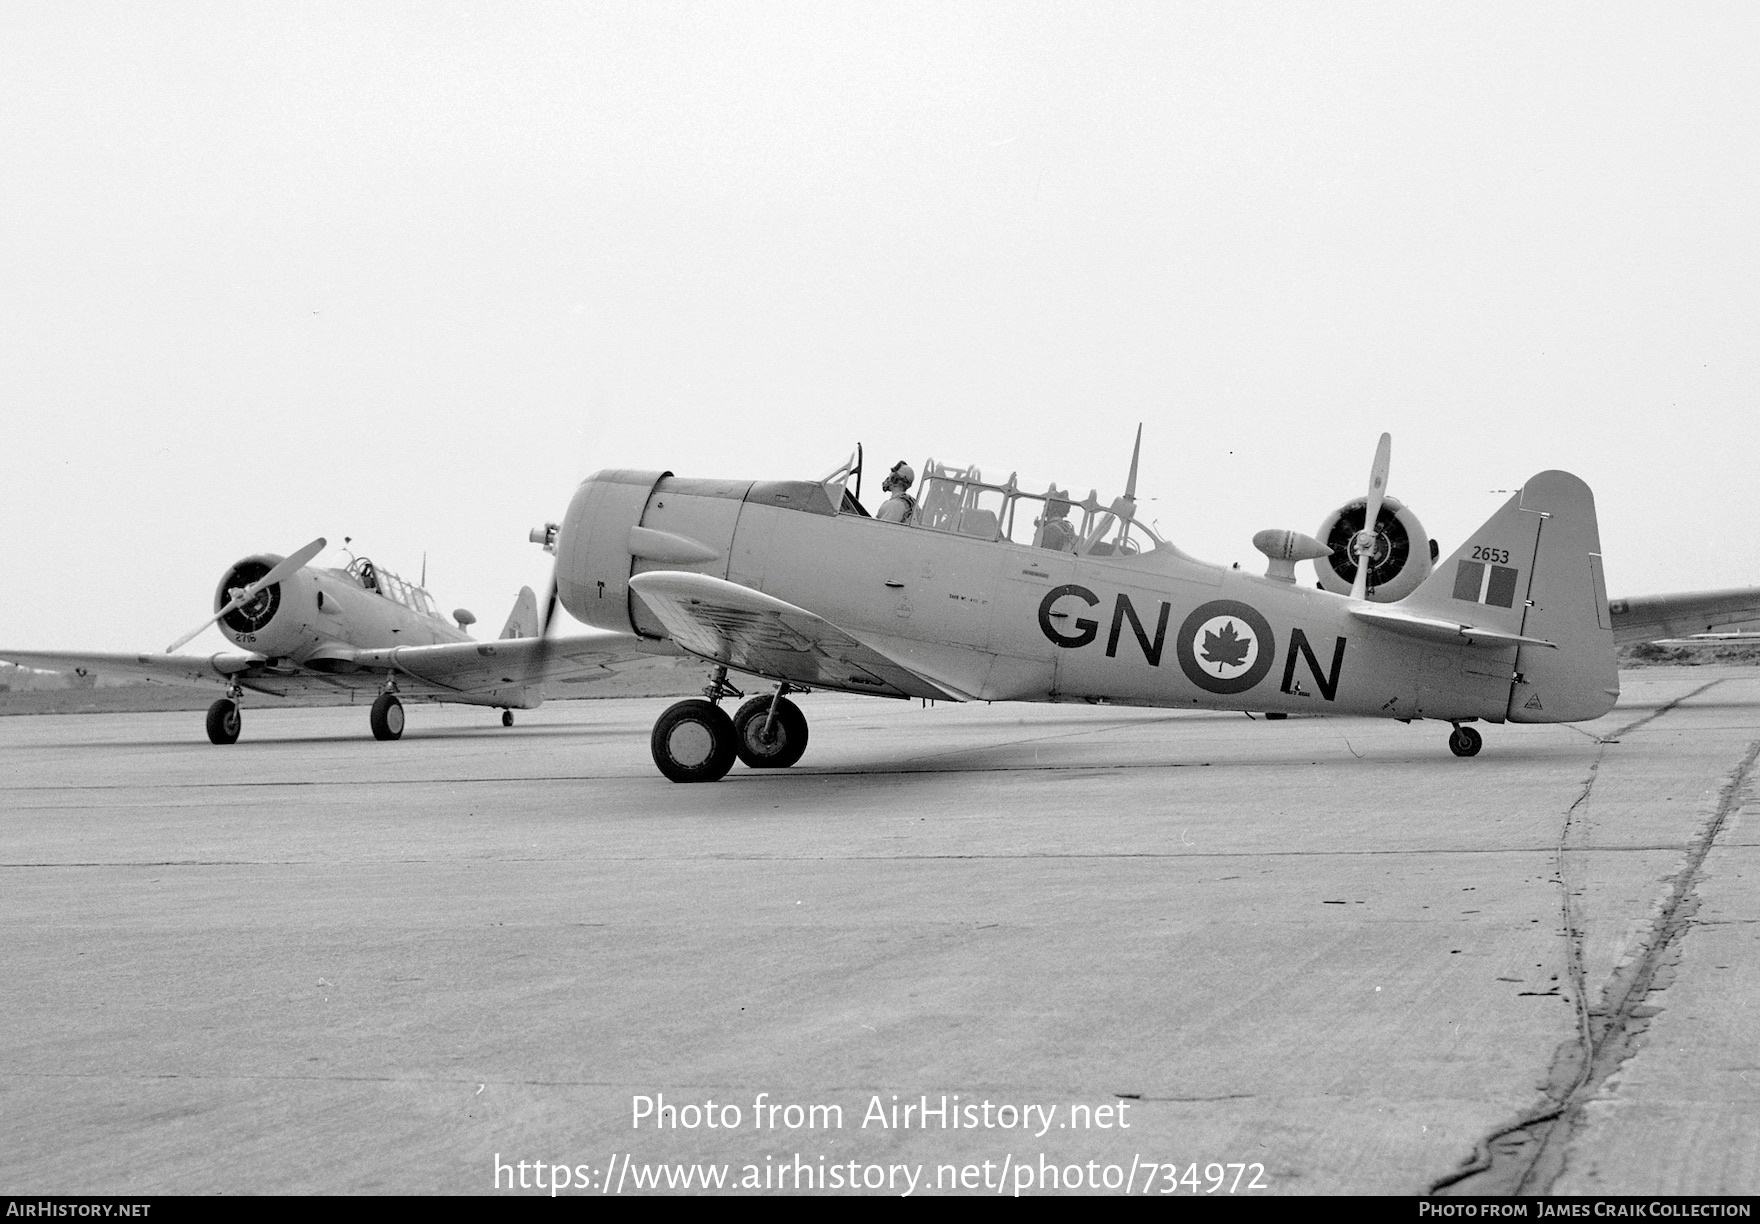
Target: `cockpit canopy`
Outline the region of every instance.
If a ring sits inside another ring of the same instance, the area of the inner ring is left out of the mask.
[[[925,464],[922,480],[914,492],[917,505],[910,525],[923,529],[1092,556],[1132,556],[1159,550],[1175,550],[1147,525],[1135,519],[1135,501],[1122,497],[1105,506],[1092,490],[1080,501],[1054,484],[1041,494],[1022,491],[1013,472],[1005,483],[986,482],[977,467],[957,468],[930,460]],[[844,512],[863,512],[846,486],[854,465],[853,460],[825,481],[833,504],[840,503]]]
[[[363,589],[377,593],[410,610],[428,616],[439,617],[438,608],[425,588],[408,583],[392,572],[379,567],[365,557],[351,559],[346,571]]]

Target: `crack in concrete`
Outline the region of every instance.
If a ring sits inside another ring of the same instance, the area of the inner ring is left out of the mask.
[[[1739,808],[1760,755],[1760,741],[1751,743],[1719,793],[1717,807],[1686,847],[1686,860],[1670,881],[1668,890],[1637,955],[1616,968],[1602,990],[1600,1003],[1590,1007],[1582,953],[1584,937],[1573,902],[1575,892],[1566,872],[1572,832],[1589,802],[1607,746],[1722,681],[1714,679],[1606,736],[1579,795],[1567,809],[1556,852],[1568,976],[1573,986],[1578,1035],[1556,1052],[1541,1104],[1518,1120],[1492,1132],[1477,1143],[1473,1158],[1461,1169],[1433,1183],[1429,1192],[1435,1195],[1544,1195],[1563,1171],[1568,1149],[1582,1119],[1584,1107],[1638,1050],[1638,1041],[1659,1009],[1644,1002],[1651,992],[1666,989],[1682,938],[1691,927],[1699,902],[1696,892],[1706,857],[1731,812]]]

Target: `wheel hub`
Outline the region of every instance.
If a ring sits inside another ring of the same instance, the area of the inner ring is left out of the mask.
[[[683,722],[673,728],[667,740],[668,751],[675,761],[691,767],[700,766],[709,760],[715,749],[714,737],[708,728],[697,722]]]

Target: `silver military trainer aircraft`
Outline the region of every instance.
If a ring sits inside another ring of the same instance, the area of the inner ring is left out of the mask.
[[[655,765],[674,782],[717,781],[741,758],[750,767],[788,767],[805,752],[809,725],[789,693],[823,689],[904,699],[1067,701],[1261,712],[1273,717],[1319,712],[1449,723],[1452,752],[1471,757],[1482,747],[1474,722],[1574,722],[1604,715],[1620,693],[1593,495],[1581,479],[1560,470],[1537,473],[1448,558],[1390,603],[1367,598],[1379,534],[1356,529],[1346,544],[1359,563],[1344,594],[1296,583],[1294,564],[1331,555],[1329,545],[1295,531],[1268,531],[1254,539],[1269,563],[1263,576],[1193,560],[1137,518],[1135,451],[1124,495],[1108,503],[984,480],[978,470],[929,463],[914,506],[872,518],[860,503],[859,459],[822,481],[776,482],[681,478],[664,471],[602,470],[581,483],[563,520],[532,533],[556,555],[553,597],[584,623],[686,651],[714,668],[706,699],[682,701],[661,714],[650,737]],[[1361,522],[1377,523],[1385,498],[1390,442],[1382,435]],[[741,694],[726,679],[731,670],[775,683],[775,691],[748,699],[731,718],[717,702]]]
[[[464,630],[476,617],[460,608],[449,623],[426,590],[361,557],[351,557],[345,568],[320,568],[309,564],[327,545],[320,537],[290,555],[260,554],[242,559],[225,570],[214,594],[214,614],[171,644],[163,654],[83,653],[0,650],[0,658],[31,668],[135,677],[160,683],[224,689],[207,711],[206,729],[212,744],[228,746],[240,738],[242,705],[248,693],[274,699],[299,694],[349,695],[374,692],[368,723],[376,740],[398,740],[406,727],[402,701],[453,702],[501,708],[503,725],[512,726],[514,709],[532,709],[543,701],[545,684],[577,684],[608,676],[617,666],[670,651],[664,643],[642,642],[625,635],[587,635],[548,640],[532,589],[523,588],[497,642],[475,642]],[[175,652],[214,622],[237,649],[204,656],[179,655]]]

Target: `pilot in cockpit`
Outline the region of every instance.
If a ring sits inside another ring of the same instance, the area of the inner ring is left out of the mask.
[[[882,490],[890,495],[888,500],[882,504],[874,517],[879,521],[909,524],[915,519],[916,501],[908,491],[915,479],[914,470],[902,459],[892,469],[882,484]]]
[[[1038,522],[1038,533],[1034,546],[1045,549],[1059,551],[1073,551],[1076,543],[1076,532],[1068,517],[1070,506],[1067,495],[1056,490],[1054,485],[1047,499],[1044,516]]]

